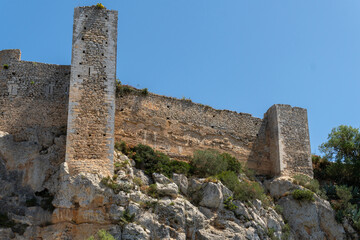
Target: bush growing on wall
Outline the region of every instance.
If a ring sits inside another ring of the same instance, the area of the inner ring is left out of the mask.
[[[99,3],[97,3],[96,6],[98,9],[104,9],[105,8],[103,4]]]

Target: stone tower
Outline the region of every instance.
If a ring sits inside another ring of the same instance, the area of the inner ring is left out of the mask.
[[[274,104],[267,112],[264,117],[267,121],[268,129],[270,156],[270,160],[272,163],[272,175],[276,176],[279,175],[283,175],[292,176],[298,174],[304,174],[313,177],[309,132],[307,114],[307,110],[299,107],[291,107],[290,105],[278,104]]]
[[[81,172],[90,173],[97,173],[103,176],[113,175],[113,167],[114,133],[115,97],[116,59],[117,47],[117,11],[113,11],[92,6],[93,7],[79,7],[74,10],[74,17],[71,70],[69,96],[68,119],[67,131],[66,160],[69,168],[70,174],[74,175]]]

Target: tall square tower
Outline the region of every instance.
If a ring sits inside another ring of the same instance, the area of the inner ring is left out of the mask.
[[[66,152],[66,161],[69,168],[70,174],[75,175],[81,172],[86,172],[97,173],[103,176],[113,175],[114,127],[115,103],[115,88],[117,44],[117,11],[113,11],[93,6],[91,7],[81,7],[75,8],[74,17],[71,71],[69,95],[69,103],[67,133]]]

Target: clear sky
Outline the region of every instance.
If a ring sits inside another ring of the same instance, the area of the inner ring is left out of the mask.
[[[102,2],[107,8],[119,11],[117,76],[123,83],[142,88],[147,87],[151,92],[180,98],[185,97],[195,102],[206,104],[218,109],[226,109],[248,113],[261,118],[270,106],[277,103],[288,104],[308,109],[309,124],[312,152],[319,153],[318,146],[327,139],[327,135],[333,127],[343,124],[359,127],[360,111],[360,1],[356,0],[187,0],[103,0]],[[42,0],[2,0],[0,8],[0,49],[20,48],[23,60],[70,65],[73,16],[73,8],[77,6],[92,5],[98,2],[90,0],[61,0],[56,1]]]

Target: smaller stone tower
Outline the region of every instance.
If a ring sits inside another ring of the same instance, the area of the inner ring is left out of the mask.
[[[313,177],[313,173],[308,125],[307,110],[299,107],[292,107],[289,105],[279,104],[275,104],[268,110],[264,117],[267,121],[267,125],[269,141],[270,159],[273,165],[272,172],[274,176],[283,175],[292,176],[298,174],[304,174]]]
[[[74,18],[71,71],[70,84],[66,152],[66,161],[69,168],[70,174],[74,175],[83,172],[97,173],[103,176],[113,175],[113,167],[114,133],[115,97],[116,59],[117,45],[117,11],[113,11],[92,6],[93,7],[79,7],[74,10]]]

